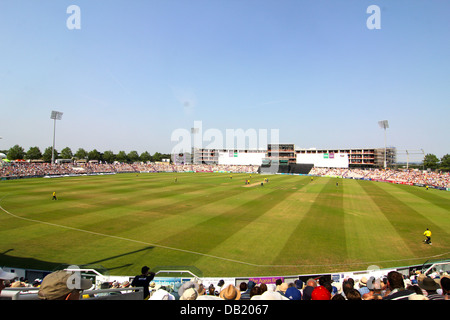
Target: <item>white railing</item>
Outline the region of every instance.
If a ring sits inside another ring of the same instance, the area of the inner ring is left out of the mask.
[[[93,290],[84,290],[80,296],[80,300],[143,300],[143,295],[144,295],[142,287],[130,287],[126,288],[105,289]],[[0,298],[11,300],[40,300],[38,296],[39,288],[33,287],[21,287],[17,288],[6,288],[2,290],[0,294]]]

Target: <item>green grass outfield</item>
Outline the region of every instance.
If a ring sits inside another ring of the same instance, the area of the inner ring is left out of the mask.
[[[450,192],[387,183],[319,177],[279,175],[266,176],[253,174],[250,187],[243,184],[250,175],[219,173],[144,173],[47,179],[43,178],[0,181],[0,266],[8,266],[52,270],[62,264],[84,265],[89,264],[105,266],[111,275],[135,275],[142,266],[195,266],[207,277],[288,275],[358,270],[364,270],[372,264],[381,268],[419,264],[433,258],[448,258],[450,250]],[[433,233],[433,245],[422,244],[423,232],[428,227]],[[57,191],[58,201],[51,201],[53,191]],[[270,180],[263,186],[259,185],[267,176]]]

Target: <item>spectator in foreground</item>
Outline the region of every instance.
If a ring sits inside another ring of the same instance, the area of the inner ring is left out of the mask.
[[[155,273],[149,271],[149,267],[148,266],[144,266],[141,270],[141,275],[139,275],[135,276],[131,283],[132,288],[133,287],[143,287],[144,293],[144,300],[148,300],[150,296],[149,286],[151,281],[152,281],[155,276]]]
[[[9,281],[10,280],[11,280],[18,276],[14,273],[11,273],[3,271],[0,267],[0,293],[6,287],[4,283],[5,280]]]
[[[241,282],[239,287],[241,294],[241,296],[245,293],[248,287],[246,282],[244,281],[242,282]]]
[[[366,286],[369,290],[369,292],[362,295],[362,299],[365,300],[380,300],[383,298],[382,293],[382,283],[381,279],[373,277],[370,277],[368,281],[370,283]]]
[[[260,287],[259,286],[255,286],[251,289],[250,294],[250,300],[253,296],[257,295],[261,295],[263,293]],[[242,301],[242,297],[241,295],[241,299]]]
[[[175,300],[175,299],[174,295],[173,295],[166,290],[166,288],[162,287],[155,291],[152,295],[148,300]]]
[[[354,282],[353,278],[347,278],[349,279],[345,279],[342,284],[342,293],[341,293],[346,299],[347,301],[347,297],[346,296],[348,291],[352,289],[354,289]]]
[[[261,292],[261,294],[267,291],[268,289],[267,285],[264,283],[263,283],[259,284],[259,285]]]
[[[228,286],[223,289],[220,293],[220,298],[224,299],[225,300],[240,300],[241,296],[240,290],[233,285],[231,284],[228,285]]]
[[[295,286],[299,291],[300,289],[300,293],[303,289],[303,281],[299,279],[298,279],[294,281]]]
[[[347,300],[362,300],[360,292],[356,289],[355,290],[354,288],[347,291],[346,296]]]
[[[203,289],[203,285],[198,279],[194,279],[183,283],[181,285],[178,289],[177,293],[180,298],[180,301],[185,291],[191,288],[195,289],[196,293],[197,291],[197,296]],[[183,299],[186,300],[193,300],[191,299]],[[201,288],[200,286],[201,284]]]
[[[419,287],[425,290],[426,290],[427,294],[428,295],[426,295],[429,300],[445,300],[444,296],[437,293],[437,289],[441,288],[440,287],[439,284],[432,279],[433,278],[426,276],[423,280],[419,282]]]
[[[442,295],[443,295],[445,300],[450,300],[450,278],[447,276],[445,276],[441,278],[440,282],[442,290]]]
[[[196,300],[198,296],[198,291],[193,287],[186,289],[180,297],[180,300]]]
[[[324,286],[318,286],[312,291],[311,296],[311,300],[331,300],[331,294],[329,290]]]
[[[288,288],[288,284],[286,282],[282,282],[278,287],[277,285],[277,290],[280,294],[285,295],[285,293]]]
[[[240,300],[249,300],[251,298],[250,294],[252,290],[256,285],[257,284],[253,281],[251,280],[250,279],[246,285],[246,290],[243,292],[241,292],[241,296]]]
[[[311,300],[311,294],[313,290],[317,287],[317,282],[313,279],[311,278],[307,280],[305,288],[303,290],[302,300]]]
[[[369,290],[367,286],[367,279],[364,275],[359,281],[359,288],[358,290],[361,296],[363,296],[365,294],[369,293]]]
[[[387,278],[387,284],[388,288],[390,291],[387,296],[384,297],[383,300],[408,300],[409,295],[415,294],[415,292],[410,290],[406,289],[405,288],[403,277],[399,272],[395,271],[392,271],[388,273]]]
[[[302,295],[301,294],[300,290],[295,287],[290,287],[286,290],[285,294],[285,298],[286,297],[291,300],[301,300]]]
[[[332,296],[331,300],[336,301],[341,300],[345,301],[346,299],[343,295],[338,293],[338,294],[333,295],[333,298]]]
[[[64,270],[59,270],[47,275],[43,280],[39,289],[38,297],[43,300],[80,300],[80,295],[82,291],[91,288],[92,284],[91,280],[85,279],[80,279],[78,284],[74,279],[70,278],[75,274]]]

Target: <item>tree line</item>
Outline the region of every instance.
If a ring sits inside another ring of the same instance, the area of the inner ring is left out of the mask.
[[[115,161],[126,163],[140,162],[153,162],[162,161],[162,159],[171,159],[171,155],[156,152],[152,155],[146,151],[140,154],[136,151],[131,151],[127,153],[124,151],[120,151],[116,154],[112,151],[99,152],[98,150],[94,149],[90,151],[80,148],[74,153],[72,151],[68,146],[59,152],[55,149],[54,151],[55,159],[90,160],[105,161],[103,162],[112,163]],[[16,145],[7,150],[0,151],[1,152],[6,154],[9,160],[19,160],[23,159],[28,160],[42,160],[45,162],[51,162],[52,156],[52,147],[47,147],[42,154],[38,146],[30,147],[28,151],[25,151],[20,145]],[[440,160],[435,154],[426,154],[421,166],[425,169],[448,171],[450,171],[450,154],[446,154]]]
[[[432,154],[426,154],[424,158],[423,164],[424,168],[428,168],[434,170],[450,171],[450,154],[448,154],[444,155],[440,160],[436,155]]]
[[[115,161],[127,163],[140,162],[146,162],[150,161],[153,162],[162,161],[162,159],[171,159],[171,154],[164,154],[156,152],[152,155],[146,151],[140,154],[136,151],[131,151],[127,153],[124,151],[120,151],[116,154],[110,150],[102,152],[95,149],[88,151],[80,147],[74,154],[71,149],[72,148],[66,147],[59,152],[55,149],[54,151],[55,159],[87,160],[88,161],[94,160],[112,163]],[[52,156],[52,147],[47,147],[42,154],[41,150],[37,146],[28,148],[30,149],[25,152],[24,148],[18,145],[15,145],[8,150],[0,151],[7,155],[7,159],[12,160],[42,160],[45,162],[51,162]]]

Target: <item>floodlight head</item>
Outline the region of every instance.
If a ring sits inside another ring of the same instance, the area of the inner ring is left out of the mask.
[[[52,111],[51,114],[51,119],[57,120],[61,120],[62,118],[63,113],[58,111]]]
[[[381,120],[383,121],[379,121],[378,123],[380,127],[385,129],[389,128],[388,120]]]

